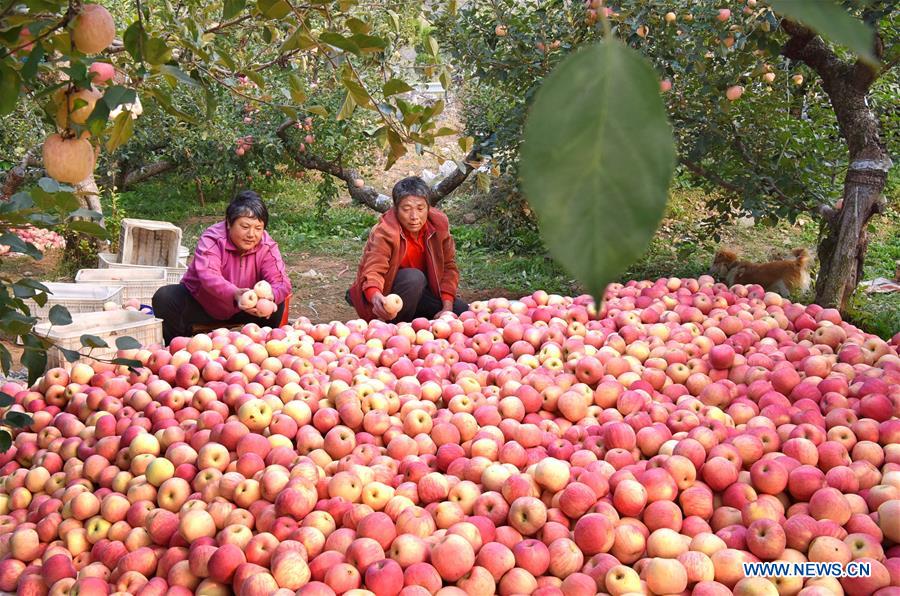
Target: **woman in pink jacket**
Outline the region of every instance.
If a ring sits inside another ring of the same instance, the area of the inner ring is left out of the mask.
[[[192,261],[180,284],[162,286],[153,296],[152,303],[155,316],[163,320],[163,335],[167,345],[174,337],[192,335],[193,325],[220,324],[224,326],[251,323],[262,325],[276,326],[282,317],[285,299],[291,291],[291,284],[277,244],[265,230],[268,222],[268,211],[260,197],[254,191],[244,191],[235,196],[227,208],[225,220],[208,228],[200,238]],[[238,304],[241,295],[261,280],[269,281],[278,309],[268,317],[264,317],[255,307],[241,309]]]

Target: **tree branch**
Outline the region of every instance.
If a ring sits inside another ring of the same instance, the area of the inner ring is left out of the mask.
[[[178,165],[174,162],[164,161],[159,161],[131,171],[126,173],[121,183],[119,190],[123,190],[133,185],[144,181],[150,178],[175,169]]]
[[[4,179],[0,193],[0,200],[5,201],[15,194],[25,180],[28,167],[42,167],[42,161],[37,157],[36,152],[40,150],[40,146],[30,149],[26,152],[19,164],[8,170]]]
[[[295,120],[290,119],[283,122],[276,130],[276,134],[282,142],[285,150],[301,167],[314,170],[328,174],[342,180],[347,186],[350,196],[354,201],[365,205],[378,212],[386,212],[392,205],[391,197],[367,185],[357,186],[357,182],[363,179],[359,171],[325,159],[307,151],[302,153],[293,148],[287,133],[296,124]],[[466,168],[464,172],[457,169],[434,188],[431,198],[431,202],[434,206],[464,182],[473,169],[468,162],[473,161],[478,157],[474,148],[466,158]]]

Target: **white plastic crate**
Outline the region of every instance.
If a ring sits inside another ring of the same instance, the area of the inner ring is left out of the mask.
[[[35,326],[35,333],[48,338],[57,346],[87,354],[89,351],[92,357],[110,359],[116,357],[117,349],[115,345],[116,338],[125,336],[132,337],[145,347],[163,342],[161,319],[136,311],[117,310],[74,315],[72,324],[63,326],[55,325],[51,326],[49,322],[39,324]],[[52,347],[48,352],[48,368],[61,367],[68,369],[71,365],[58,348]],[[107,348],[83,348],[80,339],[85,333],[102,339],[110,346]],[[83,358],[78,361],[92,362],[92,358]]]
[[[113,268],[101,269],[83,269],[78,271],[74,281],[79,284],[89,283],[98,284],[119,285],[123,286],[122,297],[123,301],[133,298],[137,299],[143,304],[150,305],[153,295],[160,287],[169,284],[165,268],[160,267],[156,268],[134,269]]]
[[[47,301],[43,306],[39,306],[32,298],[25,301],[29,306],[31,314],[41,320],[46,320],[53,305],[62,305],[72,314],[95,312],[103,310],[103,305],[107,302],[114,302],[120,305],[122,301],[123,285],[110,285],[46,282],[42,282],[52,294],[47,294]]]
[[[102,269],[113,268],[129,269],[134,271],[138,270],[153,269],[158,267],[142,265],[124,264],[119,261],[119,255],[114,253],[107,253],[101,252],[99,255],[99,262],[98,266]],[[187,265],[180,265],[176,267],[165,267],[167,279],[167,283],[172,284],[179,283],[187,270]]]
[[[125,218],[121,222],[120,244],[120,261],[125,264],[152,266],[177,267],[179,262],[179,249],[181,245],[182,231],[179,227],[169,222],[152,220]]]

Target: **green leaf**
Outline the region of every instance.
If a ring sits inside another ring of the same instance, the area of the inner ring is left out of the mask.
[[[141,21],[134,21],[126,30],[123,35],[123,41],[125,49],[132,57],[136,62],[143,62],[143,49],[147,42],[148,37],[142,26]]]
[[[4,392],[0,392],[0,407],[4,408],[13,405],[15,401],[14,397]]]
[[[285,41],[280,48],[280,53],[285,53],[296,49],[303,50],[311,48],[317,45],[315,40],[306,33],[302,27],[297,27]]]
[[[659,81],[651,64],[634,51],[614,41],[584,48],[564,59],[545,80],[537,93],[526,123],[520,169],[525,194],[540,223],[542,234],[552,255],[599,300],[607,284],[620,276],[645,250],[664,213],[669,182],[674,171],[676,152],[673,137],[659,89]]]
[[[48,177],[44,177],[39,180],[38,185],[45,192],[50,194],[55,193],[60,191],[60,186],[59,182],[51,178]]]
[[[224,0],[222,19],[227,20],[232,18],[239,14],[244,8],[246,4],[246,0]]]
[[[122,365],[129,367],[131,369],[138,369],[143,367],[143,363],[139,360],[126,358],[115,358],[110,361],[111,364]]]
[[[353,35],[350,39],[359,49],[362,53],[371,53],[383,51],[387,45],[387,41],[379,37],[359,33]]]
[[[32,385],[43,373],[47,365],[47,352],[40,340],[36,336],[30,335],[26,335],[22,337],[25,344],[25,349],[21,357],[21,362],[28,369],[29,385]]]
[[[385,11],[389,17],[393,31],[399,34],[401,30],[399,14],[394,11],[389,9]]]
[[[106,142],[106,150],[111,153],[130,139],[134,130],[134,120],[130,111],[124,111],[116,117],[110,134]]]
[[[371,25],[355,17],[351,17],[345,20],[345,24],[350,31],[355,34],[368,34],[372,29]]]
[[[199,120],[193,116],[176,108],[171,101],[171,97],[161,90],[147,87],[143,89],[144,92],[154,97],[162,108],[167,112],[185,122],[196,125],[200,124]]]
[[[162,65],[158,67],[160,72],[163,74],[194,87],[199,87],[201,84],[179,68],[171,65]]]
[[[63,306],[58,304],[50,307],[48,318],[53,325],[68,325],[72,323],[72,318],[68,310]]]
[[[56,346],[58,350],[62,353],[67,362],[73,363],[76,362],[82,358],[82,354],[77,351]]]
[[[383,85],[383,95],[386,97],[407,92],[412,91],[412,87],[402,80],[396,78],[392,78]]]
[[[37,43],[34,47],[21,70],[21,78],[27,81],[33,79],[37,72],[38,67],[44,56],[44,49],[42,43]]]
[[[146,61],[152,65],[158,65],[163,64],[172,60],[172,50],[166,44],[162,38],[155,37],[148,39],[143,48]]]
[[[0,61],[0,117],[12,112],[17,102],[19,94],[20,84],[19,74],[13,69],[7,66],[5,62]]]
[[[258,0],[257,7],[262,15],[270,19],[281,19],[288,15],[291,11],[290,5],[284,0]]]
[[[43,254],[32,244],[24,241],[16,235],[11,233],[6,233],[4,234],[0,234],[0,244],[9,246],[11,251],[14,252],[25,254],[34,258],[39,259]]]
[[[328,117],[328,111],[326,107],[319,105],[313,105],[311,106],[306,106],[305,108],[306,112],[324,117]]]
[[[439,58],[439,48],[437,40],[432,36],[428,36],[427,41],[428,46],[428,50],[432,57],[436,59]]]
[[[398,159],[407,153],[407,148],[398,134],[392,129],[387,129],[387,137],[389,145],[389,151],[385,167],[385,171],[390,169]]]
[[[348,38],[346,38],[339,34],[334,32],[324,32],[318,37],[321,42],[351,53],[358,55],[362,52],[355,42]]]
[[[12,365],[12,358],[10,353],[8,349],[2,344],[0,344],[0,369],[5,374],[3,375],[8,375]]]
[[[27,316],[17,311],[8,311],[0,319],[0,328],[4,329],[9,335],[23,336],[30,333],[37,319],[35,317]]]
[[[32,417],[22,412],[11,411],[6,414],[4,421],[9,426],[16,428],[25,428],[32,424]]]
[[[304,87],[304,82],[302,77],[296,72],[291,72],[288,77],[290,86],[290,95],[292,100],[297,104],[301,104],[305,102],[307,97]]]
[[[80,342],[84,347],[95,348],[104,348],[109,347],[107,343],[102,339],[96,336],[88,334],[83,334],[80,338]]]
[[[258,73],[252,70],[246,70],[243,74],[250,80],[259,88],[261,89],[266,86],[266,82],[264,78]]]
[[[109,232],[102,226],[95,222],[83,220],[75,220],[68,223],[67,226],[73,231],[102,239],[108,238]]]
[[[4,453],[9,450],[12,445],[12,438],[9,432],[5,430],[0,430],[0,452]]]
[[[344,120],[350,118],[355,110],[356,104],[350,92],[348,92],[339,113],[338,114],[335,119],[338,121]]]
[[[124,336],[116,338],[115,342],[117,349],[122,350],[138,349],[142,347],[142,344],[135,339],[129,336]]]
[[[855,18],[837,3],[830,0],[769,0],[775,11],[812,29],[825,38],[833,42],[847,47],[866,62],[877,65],[879,60],[873,55],[874,31],[862,21]]]

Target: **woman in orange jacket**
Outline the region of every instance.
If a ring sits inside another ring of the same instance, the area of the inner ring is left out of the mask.
[[[379,319],[392,322],[409,321],[418,317],[435,318],[446,312],[460,314],[468,309],[468,305],[457,297],[459,274],[455,258],[455,245],[449,229],[449,221],[446,215],[430,206],[430,188],[420,177],[407,177],[397,183],[392,190],[393,208],[384,214],[371,231],[362,256],[355,282],[347,292],[347,300],[364,320]],[[387,294],[397,294],[402,300],[402,309],[393,317],[384,299]]]

